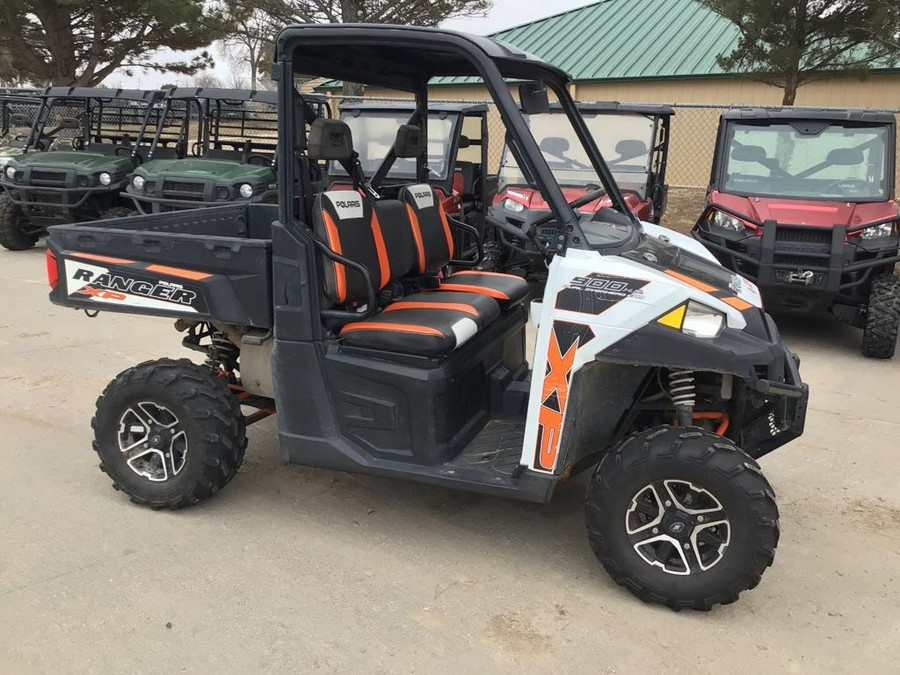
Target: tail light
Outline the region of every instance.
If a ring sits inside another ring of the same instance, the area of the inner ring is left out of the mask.
[[[47,248],[46,255],[46,262],[48,282],[52,290],[58,286],[58,270],[57,259],[51,250]]]

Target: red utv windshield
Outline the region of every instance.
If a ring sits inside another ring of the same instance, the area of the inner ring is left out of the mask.
[[[882,126],[845,125],[838,123],[784,123],[762,125],[736,124],[730,125],[722,183],[723,192],[751,196],[765,196],[804,199],[840,200],[849,202],[884,201],[888,200],[887,159],[889,130]]]

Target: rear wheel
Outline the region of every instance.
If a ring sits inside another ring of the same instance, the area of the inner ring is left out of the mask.
[[[864,328],[862,352],[865,357],[887,359],[894,357],[900,324],[900,279],[891,272],[874,277],[870,291],[866,315],[866,324]]]
[[[114,488],[128,494],[133,502],[157,508],[177,509],[197,503],[213,495],[233,478],[243,459],[246,444],[245,423],[238,401],[222,378],[218,377],[209,369],[185,360],[161,359],[140,364],[123,372],[111,382],[98,400],[92,426],[95,433],[94,448],[100,458],[100,468],[112,478]]]
[[[604,457],[590,482],[586,502],[586,521],[591,548],[612,578],[645,602],[658,602],[676,610],[688,608],[707,610],[714,605],[734,602],[742,591],[754,588],[772,562],[779,535],[778,512],[772,490],[755,461],[726,439],[699,429],[662,426],[633,435]]]
[[[12,202],[8,195],[0,195],[0,245],[11,251],[26,250],[32,248],[38,241],[39,235],[33,232],[29,220],[19,205]]]

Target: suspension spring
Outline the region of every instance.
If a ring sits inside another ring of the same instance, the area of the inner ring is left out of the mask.
[[[696,390],[695,375],[693,370],[670,370],[668,374],[669,384],[669,395],[675,408],[678,422],[681,426],[690,426],[693,422],[693,409],[696,403]]]
[[[240,352],[239,348],[230,341],[225,334],[217,330],[213,330],[210,334],[210,344],[208,348],[208,352],[207,365],[217,370],[221,367],[228,373],[237,369],[238,359]]]

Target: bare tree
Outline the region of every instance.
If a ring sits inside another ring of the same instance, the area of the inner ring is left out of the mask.
[[[260,72],[264,72],[265,64],[271,61],[274,38],[278,31],[277,16],[263,10],[260,6],[249,8],[237,2],[232,2],[228,4],[231,27],[228,34],[221,44],[221,51],[234,71],[242,72],[249,70],[250,89],[258,89]]]

